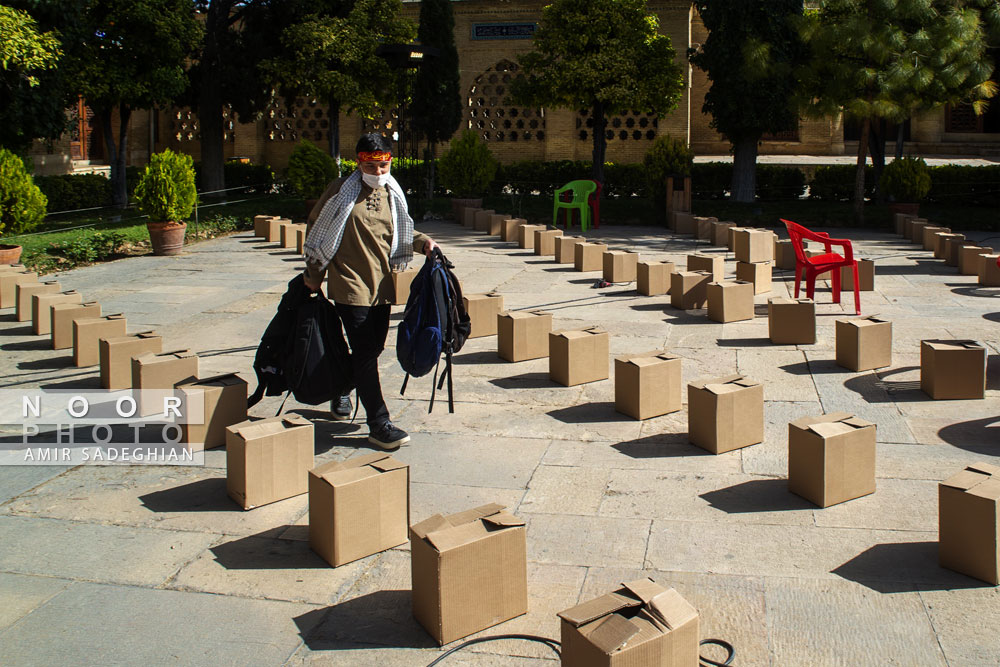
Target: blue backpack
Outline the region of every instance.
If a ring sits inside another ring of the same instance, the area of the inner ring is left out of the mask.
[[[419,377],[435,371],[429,410],[432,411],[436,390],[442,387],[446,379],[448,383],[449,412],[454,412],[452,373],[452,356],[461,349],[471,330],[470,318],[466,312],[459,282],[451,270],[455,266],[436,248],[411,283],[410,292],[398,331],[396,347],[398,360],[406,375],[400,393],[404,393],[410,376]],[[446,361],[444,372],[438,381],[438,371],[442,353]]]

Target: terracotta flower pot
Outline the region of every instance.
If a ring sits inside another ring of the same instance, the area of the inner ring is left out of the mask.
[[[186,230],[186,223],[170,221],[172,222],[146,222],[149,233],[154,255],[174,255],[180,252],[184,244],[184,238]]]
[[[10,264],[14,264],[18,262],[22,253],[22,246],[9,244],[0,244],[0,265]]]

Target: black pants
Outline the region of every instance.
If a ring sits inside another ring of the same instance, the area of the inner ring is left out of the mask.
[[[355,306],[336,303],[336,309],[342,321],[352,355],[352,365],[358,397],[365,409],[367,423],[371,426],[389,420],[389,413],[383,397],[379,378],[378,359],[384,348],[389,326],[390,312],[391,305],[363,306]]]

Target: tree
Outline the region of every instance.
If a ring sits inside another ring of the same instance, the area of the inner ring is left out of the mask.
[[[701,109],[712,116],[711,125],[731,142],[734,158],[731,199],[738,202],[753,202],[755,194],[755,175],[758,144],[764,133],[793,129],[797,126],[798,110],[792,100],[797,86],[792,66],[804,56],[804,47],[792,18],[802,14],[802,0],[696,0],[695,5],[709,34],[701,48],[690,53],[691,62],[706,72],[712,83]]]
[[[854,213],[858,222],[863,221],[864,189],[864,170],[872,124],[882,119],[902,122],[916,111],[930,109],[946,103],[971,102],[978,113],[984,109],[985,100],[996,94],[996,86],[990,79],[994,64],[986,57],[987,37],[977,0],[821,0],[817,11],[806,13],[801,26],[802,33],[811,49],[811,58],[801,72],[804,94],[809,112],[825,115],[841,112],[859,120],[861,129],[858,147],[854,197]],[[996,10],[985,8],[985,15]]]
[[[59,78],[55,71],[62,52],[59,38],[54,31],[44,31],[29,13],[8,6],[0,6],[0,99],[4,100],[0,108],[0,145],[22,154],[26,152],[33,139],[55,139],[64,131],[66,123],[62,92],[58,85]]]
[[[273,99],[272,86],[260,70],[260,63],[279,55],[281,30],[301,19],[303,3],[292,0],[203,0],[194,8],[204,19],[204,35],[188,71],[190,94],[183,100],[199,114],[201,141],[201,189],[209,193],[225,189],[224,168],[224,142],[223,107],[229,104],[241,121],[258,119]]]
[[[77,24],[66,29],[64,42],[67,79],[85,99],[101,123],[111,172],[112,198],[114,205],[124,207],[127,203],[125,173],[129,119],[133,111],[168,103],[182,93],[186,85],[184,65],[200,38],[201,29],[192,12],[190,0],[90,0],[84,7]],[[113,137],[112,120],[117,111],[119,122],[118,141]]]
[[[450,0],[422,0],[421,4],[417,39],[422,45],[437,50],[432,56],[426,57],[417,74],[411,110],[413,128],[428,140],[431,163],[429,193],[433,193],[433,161],[438,143],[449,141],[459,127],[462,116],[462,105],[459,90],[460,82],[458,54],[454,38],[454,19]]]
[[[646,0],[556,0],[545,7],[534,40],[534,50],[517,58],[523,72],[512,84],[513,97],[519,103],[532,106],[548,106],[590,110],[594,122],[592,178],[602,182],[605,158],[607,116],[635,110],[662,117],[677,107],[683,89],[683,76],[669,38],[658,33],[658,18],[646,13]]]
[[[384,60],[376,55],[376,47],[381,43],[410,42],[416,33],[413,23],[400,17],[401,0],[343,0],[317,3],[317,9],[303,20],[284,29],[281,34],[282,54],[263,63],[262,67],[290,106],[294,98],[300,95],[326,101],[329,106],[329,152],[340,164],[339,119],[341,109],[369,114],[392,99],[395,78]]]

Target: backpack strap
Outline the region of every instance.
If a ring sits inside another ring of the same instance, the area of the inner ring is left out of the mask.
[[[403,383],[401,387],[400,394],[400,396],[403,396],[409,380],[410,376],[409,372],[408,371],[405,375]]]
[[[288,398],[292,394],[292,390],[288,390],[277,411],[274,416],[277,416],[281,414],[284,406]]]
[[[434,376],[432,380],[432,393],[429,405],[428,413],[430,414],[433,408],[436,392],[438,385],[437,379],[438,377],[438,371],[440,364],[440,357],[435,365]],[[442,383],[445,377],[442,374]],[[446,369],[447,372],[447,366]]]

